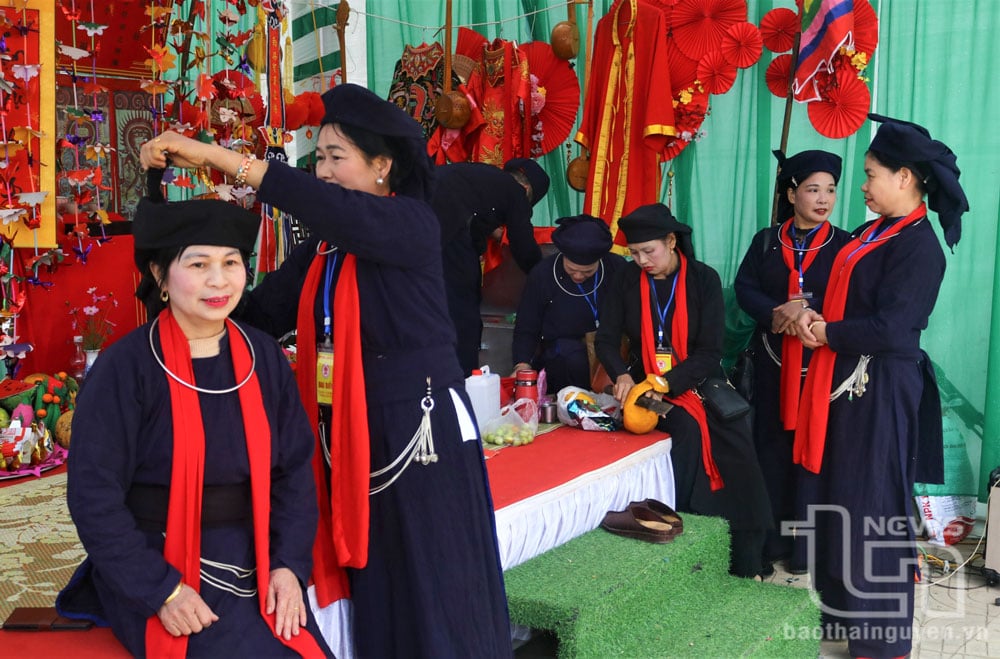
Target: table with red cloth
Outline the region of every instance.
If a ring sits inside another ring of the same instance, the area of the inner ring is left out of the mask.
[[[494,506],[501,565],[506,570],[596,528],[609,510],[622,510],[632,501],[653,498],[673,506],[675,500],[669,436],[656,432],[639,436],[624,432],[588,431],[561,426],[552,431],[537,436],[532,444],[485,451]]]

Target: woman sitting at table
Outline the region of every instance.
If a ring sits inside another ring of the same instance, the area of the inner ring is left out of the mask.
[[[597,329],[599,304],[615,274],[625,263],[624,257],[610,253],[612,238],[606,222],[588,215],[559,218],[551,240],[560,252],[545,258],[533,267],[527,279],[519,305],[513,335],[512,356],[515,363],[514,372],[523,369],[545,369],[548,391],[554,393],[567,385],[591,389],[591,368],[586,336]]]
[[[260,217],[222,200],[201,200],[164,204],[142,199],[133,221],[136,263],[143,276],[137,293],[154,319],[108,347],[94,364],[80,393],[73,423],[73,450],[69,453],[67,504],[88,557],[59,596],[56,606],[64,616],[90,619],[110,627],[128,651],[137,656],[321,656],[330,654],[311,617],[304,590],[313,565],[311,551],[317,525],[317,510],[311,466],[313,439],[291,369],[278,344],[264,333],[227,318],[240,300],[248,279],[247,260],[256,240]]]
[[[761,553],[766,531],[773,525],[766,489],[752,442],[748,417],[727,423],[709,415],[693,388],[701,381],[720,372],[724,326],[724,308],[720,278],[712,268],[694,259],[690,227],[677,221],[664,204],[644,205],[619,220],[619,229],[624,232],[632,259],[618,274],[602,302],[595,345],[598,356],[613,381],[615,398],[624,402],[632,388],[649,374],[661,374],[670,388],[664,399],[675,405],[655,426],[672,436],[671,458],[676,486],[676,507],[679,511],[722,516],[729,521],[731,532],[731,574],[756,578],[762,570]],[[631,340],[627,359],[623,359],[620,346],[623,333]]]

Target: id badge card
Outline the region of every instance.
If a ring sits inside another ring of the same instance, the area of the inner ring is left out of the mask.
[[[332,404],[333,373],[334,363],[334,356],[332,344],[325,342],[317,347],[316,390],[317,394],[317,403],[328,405]]]
[[[801,291],[796,295],[790,296],[789,300],[800,300],[807,301],[812,300],[814,296],[812,292],[808,291]]]
[[[655,354],[655,364],[660,376],[664,375],[672,369],[673,361],[672,349],[661,346],[658,346]]]

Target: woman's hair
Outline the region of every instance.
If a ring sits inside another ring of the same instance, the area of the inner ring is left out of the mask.
[[[931,191],[934,181],[933,177],[929,177],[927,172],[915,163],[898,160],[887,155],[883,152],[874,149],[870,149],[866,152],[870,155],[883,166],[895,173],[904,167],[908,169],[913,173],[916,180],[917,189],[920,193],[922,197]]]
[[[379,156],[391,158],[392,163],[388,178],[391,191],[398,194],[426,199],[430,197],[433,180],[433,172],[424,142],[404,137],[386,136],[352,124],[336,124],[339,131],[351,141],[365,156],[368,162]]]
[[[146,309],[147,318],[151,319],[157,316],[168,305],[161,300],[161,286],[163,281],[157,280],[152,271],[154,265],[163,275],[165,281],[170,265],[178,260],[183,253],[189,246],[171,247],[153,251],[137,250],[137,261],[145,263],[141,273],[141,277],[134,296],[143,303]],[[250,270],[250,253],[240,249],[241,256],[247,271],[246,283],[248,287],[252,279],[252,274]]]

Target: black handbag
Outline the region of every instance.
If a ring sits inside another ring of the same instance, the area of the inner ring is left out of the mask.
[[[723,421],[730,421],[740,419],[750,412],[750,404],[738,393],[727,379],[721,377],[713,376],[706,379],[699,384],[697,388],[698,393],[702,399],[707,412],[713,416]]]

